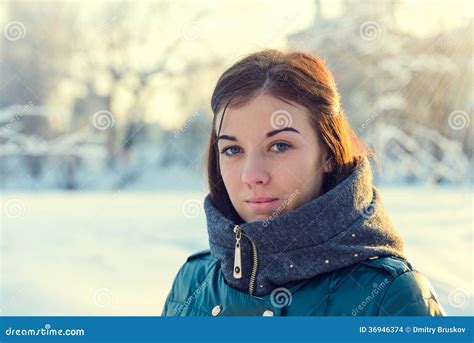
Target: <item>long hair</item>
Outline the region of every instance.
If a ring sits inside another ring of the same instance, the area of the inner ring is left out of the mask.
[[[215,127],[217,115],[222,109],[221,125],[227,108],[238,108],[245,105],[254,97],[260,93],[268,94],[283,101],[296,103],[304,106],[309,110],[311,124],[316,134],[326,151],[331,168],[331,172],[323,173],[321,194],[325,193],[351,174],[364,156],[372,155],[371,151],[353,131],[343,111],[339,94],[332,74],[320,58],[312,54],[303,52],[286,52],[270,49],[251,54],[234,64],[223,73],[217,82],[211,100],[211,107],[214,115],[206,159],[208,184],[213,205],[229,218],[242,222],[231,202],[220,172],[217,139],[220,129],[220,124],[217,132]]]

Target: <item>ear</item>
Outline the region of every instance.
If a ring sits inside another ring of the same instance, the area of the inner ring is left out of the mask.
[[[328,158],[328,154],[326,153],[324,153],[322,159],[322,163],[323,167],[322,169],[324,173],[328,173],[333,171],[333,166],[331,162],[332,162],[332,160]]]

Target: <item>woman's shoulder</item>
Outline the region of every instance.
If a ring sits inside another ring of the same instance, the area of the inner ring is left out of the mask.
[[[415,315],[420,316],[425,315],[436,316],[447,315],[439,302],[437,294],[430,281],[422,272],[412,266],[409,262],[399,258],[393,257],[386,257],[382,259],[381,266],[388,271],[389,269],[393,268],[392,275],[392,279],[382,301],[380,311],[380,315]]]
[[[205,249],[194,253],[187,258],[186,261],[187,262],[196,261],[194,260],[201,261],[208,261],[214,259],[211,254],[210,251],[210,249]]]
[[[180,268],[173,281],[171,289],[166,299],[162,314],[164,316],[177,316],[184,310],[189,311],[193,311],[194,315],[199,315],[200,310],[192,307],[188,302],[196,297],[199,293],[204,291],[207,286],[210,282],[209,278],[214,274],[217,262],[218,261],[211,256],[209,248],[195,253],[189,256]]]
[[[395,278],[405,273],[414,271],[415,270],[412,264],[406,260],[396,256],[391,255],[387,256],[379,256],[367,259],[361,262],[358,270],[366,270],[378,273],[387,274],[391,277]]]
[[[212,255],[209,249],[205,249],[192,254],[188,257],[183,265],[182,264],[181,270],[183,270],[183,273],[188,274],[194,275],[195,277],[201,274],[208,274],[210,270],[216,266],[218,261]]]
[[[330,288],[335,289],[348,282],[357,283],[364,288],[374,286],[377,284],[382,283],[384,287],[389,285],[394,280],[404,274],[416,271],[411,264],[407,260],[393,256],[376,256],[346,267],[335,270],[327,275],[331,280]]]
[[[413,297],[424,298],[436,297],[436,293],[427,277],[425,276],[408,261],[402,258],[394,256],[385,256],[374,259],[368,259],[362,262],[361,270],[367,269],[370,272],[378,274],[379,278],[383,278],[390,291],[398,293],[404,290]]]
[[[356,265],[337,272],[332,276],[331,287],[334,292],[346,293],[351,289],[360,296],[354,298],[363,299],[364,304],[368,298],[372,306],[376,305],[377,315],[446,315],[438,301],[436,293],[430,281],[407,260],[394,256],[383,256],[376,258],[368,259]]]
[[[217,261],[211,254],[209,249],[205,249],[192,254],[186,260],[179,270],[175,277],[174,284],[175,291],[182,294],[188,292],[190,286],[197,286],[206,280],[206,279],[217,266]]]

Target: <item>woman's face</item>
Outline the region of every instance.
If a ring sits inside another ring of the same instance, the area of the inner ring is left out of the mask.
[[[269,219],[295,209],[320,195],[323,172],[327,172],[329,163],[324,163],[326,156],[313,128],[310,123],[308,109],[295,103],[291,105],[270,95],[260,93],[245,106],[238,108],[227,108],[218,139],[219,159],[221,174],[232,204],[244,222],[250,222]],[[222,113],[222,109],[217,117],[215,129],[217,133]]]

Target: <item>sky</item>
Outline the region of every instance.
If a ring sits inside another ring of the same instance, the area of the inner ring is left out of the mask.
[[[315,14],[315,0],[302,0],[294,1],[288,6],[289,2],[269,1],[264,0],[254,1],[247,1],[199,1],[199,6],[210,7],[212,10],[197,30],[201,32],[198,36],[198,41],[206,41],[218,51],[225,51],[229,57],[229,61],[236,61],[239,56],[264,48],[276,48],[284,46],[287,35],[305,29],[314,22]],[[454,28],[466,22],[468,14],[472,15],[473,2],[465,1],[454,1],[417,0],[402,2],[395,17],[400,29],[417,36],[424,37],[437,33],[440,29],[440,23],[446,29]],[[336,17],[340,15],[342,1],[325,1],[322,6],[322,11],[326,17]],[[165,126],[174,127],[181,125],[182,120],[171,117],[163,118],[162,122]],[[163,94],[164,101],[171,98]],[[213,90],[209,89],[209,93]]]
[[[178,35],[186,40],[183,47],[191,59],[213,54],[224,56],[229,65],[248,53],[265,48],[279,48],[284,46],[287,35],[307,28],[314,22],[315,12],[315,0],[295,0],[291,2],[264,0],[232,0],[226,1],[204,0],[197,2],[189,0],[172,1],[171,20],[167,23],[154,25],[160,40]],[[395,17],[400,29],[418,36],[427,36],[439,32],[441,28],[451,29],[463,24],[468,20],[472,20],[473,1],[410,0],[401,2]],[[180,101],[172,91],[159,91],[152,104],[154,111],[144,117],[149,121],[157,121],[166,129],[179,128],[191,113],[168,114],[176,112]],[[101,18],[101,9],[107,2],[94,0],[79,3],[67,2],[70,6],[80,6],[79,14],[95,22],[113,20],[113,15],[109,18]],[[322,0],[322,11],[326,17],[338,17],[341,11],[342,0],[328,1]],[[0,24],[2,26],[16,18],[9,18],[4,6],[0,3]],[[203,83],[203,92],[210,95],[216,80],[208,80]],[[158,53],[155,43],[154,51],[143,53],[141,59],[148,55],[151,61]],[[135,5],[143,9],[137,13],[147,12],[147,6],[153,1],[146,1]],[[120,97],[123,101],[122,108],[126,107],[127,93]],[[141,15],[136,15],[135,23],[140,25]],[[195,18],[197,13],[205,13],[197,22]],[[29,28],[25,22],[27,35]],[[58,5],[66,2],[56,1]],[[363,1],[370,4],[373,2]]]

